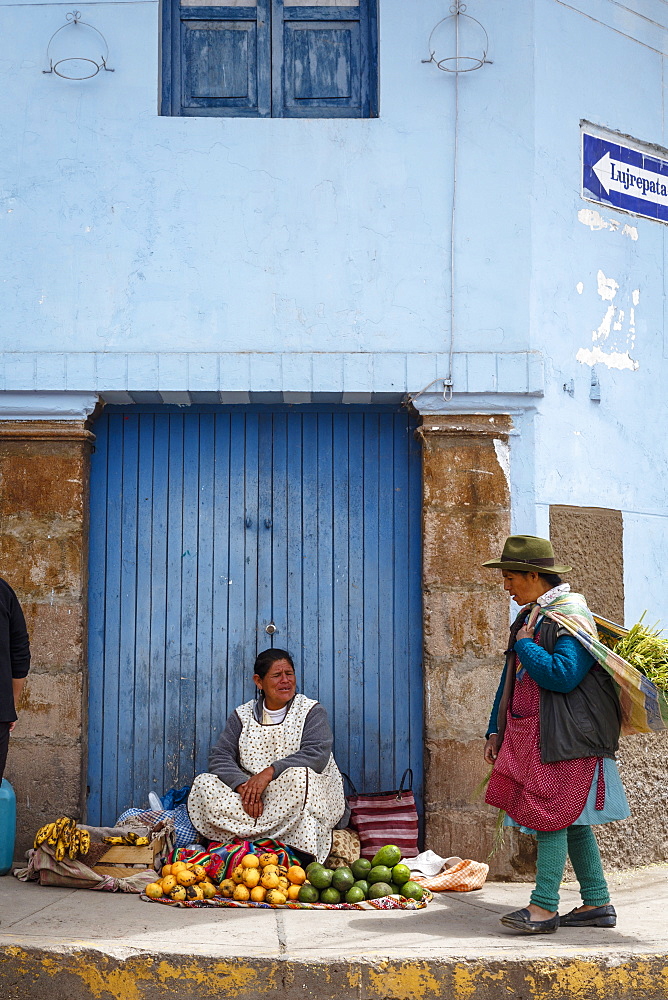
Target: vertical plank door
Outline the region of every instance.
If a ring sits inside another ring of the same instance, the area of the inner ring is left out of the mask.
[[[393,788],[407,765],[413,768],[418,796],[421,790],[423,745],[420,559],[420,456],[410,416],[391,407],[108,407],[95,424],[96,444],[91,473],[89,627],[89,822],[109,824],[128,806],[146,807],[149,793],[190,784],[195,774],[207,769],[208,754],[231,711],[253,695],[252,668],[256,652],[269,646],[288,649],[294,658],[300,691],[324,704],[334,728],[336,761],[361,790],[376,791]]]

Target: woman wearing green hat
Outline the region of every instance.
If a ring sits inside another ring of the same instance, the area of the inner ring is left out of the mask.
[[[629,817],[629,808],[615,761],[621,722],[619,700],[612,679],[574,635],[577,630],[596,636],[596,627],[582,595],[572,593],[560,576],[572,568],[557,564],[550,541],[538,537],[516,535],[507,539],[500,559],[486,562],[484,566],[502,570],[503,586],[522,609],[511,628],[505,666],[490,719],[484,757],[493,767],[485,801],[507,812],[506,822],[537,836],[537,879],[529,906],[501,917],[502,924],[524,934],[554,933],[559,926],[615,927],[616,915],[609,894],[592,825]],[[559,918],[559,888],[568,855],[580,884],[583,905]]]

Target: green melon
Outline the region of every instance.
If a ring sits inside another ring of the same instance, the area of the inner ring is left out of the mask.
[[[383,847],[378,851],[372,860],[372,866],[384,865],[391,868],[398,864],[401,860],[401,851],[397,846],[389,844]]]
[[[391,886],[387,883],[383,882],[378,882],[370,886],[367,897],[369,900],[381,898],[392,894]]]

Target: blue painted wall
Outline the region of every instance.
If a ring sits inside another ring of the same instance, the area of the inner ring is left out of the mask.
[[[192,389],[329,390],[340,360],[341,386],[351,365],[356,391],[415,391],[447,369],[450,328],[449,267],[453,188],[454,78],[422,64],[431,27],[449,10],[447,0],[380,0],[380,117],[375,120],[271,120],[158,117],[159,5],[151,1],[83,4],[81,13],[107,36],[114,73],[73,84],[43,73],[48,38],[65,21],[66,4],[0,4],[0,76],[4,98],[2,175],[4,240],[2,335],[4,390],[86,389],[124,391]],[[517,410],[511,469],[516,528],[545,532],[551,503],[610,506],[625,511],[627,615],[633,619],[646,605],[668,622],[665,503],[668,454],[662,430],[666,421],[664,315],[665,226],[592,205],[580,199],[580,120],[665,145],[663,77],[668,38],[666,4],[640,0],[627,9],[609,0],[470,0],[467,11],[486,25],[492,64],[460,77],[455,249],[455,409],[496,407]],[[595,348],[629,357],[638,367],[618,369],[610,358],[596,363],[602,401],[590,401],[588,352]],[[545,364],[544,381],[530,382],[527,357]],[[610,334],[593,342],[611,305]],[[561,388],[573,378],[573,397]]]

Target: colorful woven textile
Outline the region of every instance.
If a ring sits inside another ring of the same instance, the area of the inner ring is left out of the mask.
[[[433,876],[428,876],[412,873],[411,877],[415,882],[432,891],[450,891],[465,892],[480,889],[485,882],[489,871],[489,865],[468,859],[461,860],[453,866]]]
[[[622,714],[622,734],[627,735],[662,731],[668,728],[668,700],[665,693],[659,689],[646,677],[613,651],[599,641],[595,623],[582,594],[567,593],[561,595],[544,607],[534,606],[529,617],[529,628],[533,627],[540,612],[558,624],[581,643],[594,658],[612,677],[617,687]]]
[[[289,901],[278,906],[260,902],[238,901],[217,896],[209,900],[183,901],[176,901],[166,898],[151,899],[145,895],[141,895],[141,900],[145,902],[153,902],[186,908],[212,908],[231,907],[269,909],[300,909],[333,910],[416,910],[424,908],[433,897],[426,889],[422,901],[409,900],[398,896],[389,896],[374,900],[369,900],[355,904],[346,903],[334,904],[316,904],[302,903],[298,901]]]
[[[288,867],[294,864],[299,864],[299,859],[281,842],[267,838],[254,842],[236,840],[228,844],[210,842],[208,849],[178,848],[174,850],[170,859],[171,862],[182,861],[202,865],[211,879],[218,884],[229,876],[245,855],[251,853],[258,855],[265,853],[273,853],[277,855],[279,864]]]

